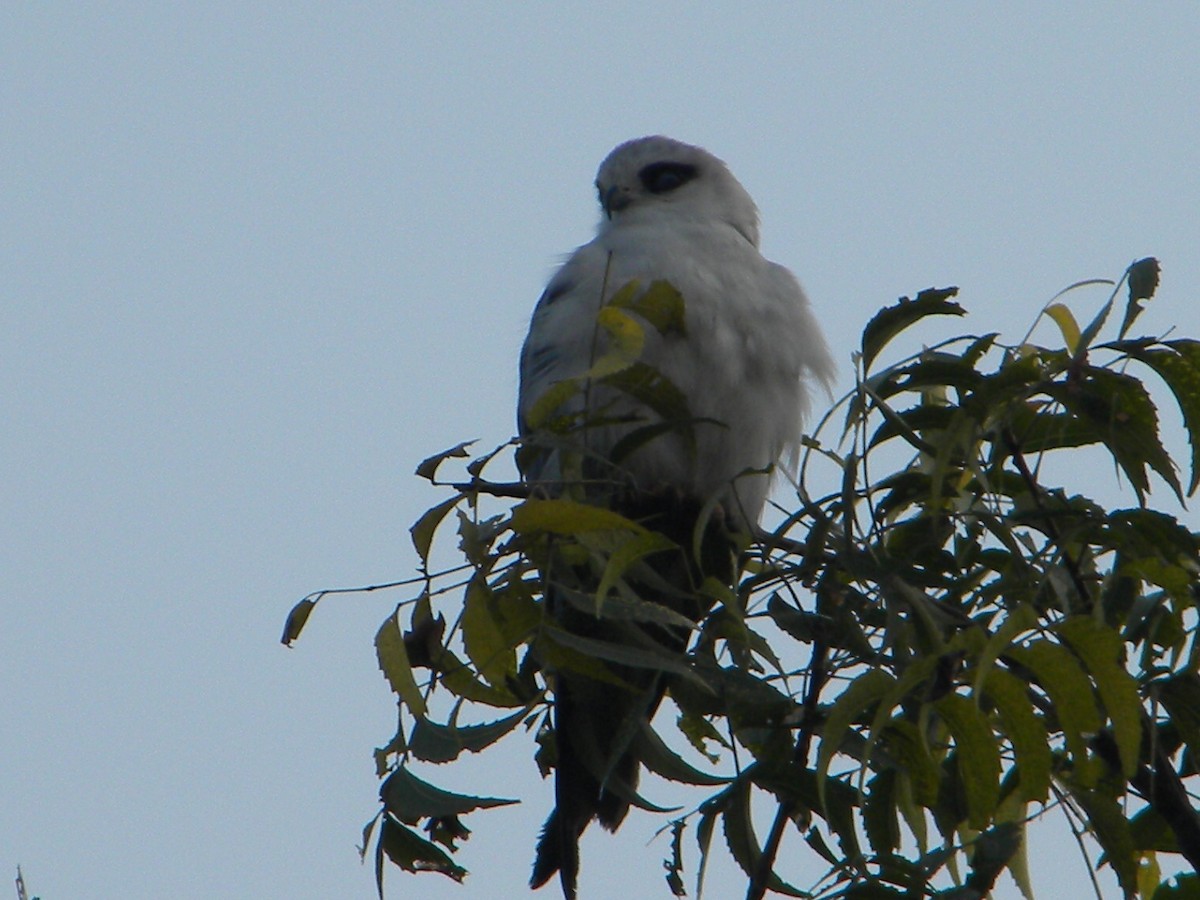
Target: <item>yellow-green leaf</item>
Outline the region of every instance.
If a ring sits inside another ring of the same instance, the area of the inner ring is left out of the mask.
[[[464,646],[468,656],[480,674],[493,686],[503,687],[508,677],[516,674],[515,650],[509,643],[491,611],[491,590],[476,577],[467,587],[461,623]]]
[[[1005,732],[1014,749],[1019,780],[1019,793],[1024,801],[1046,802],[1051,780],[1052,757],[1046,730],[1040,718],[1035,712],[1025,683],[1005,669],[991,668],[981,688],[995,706],[1003,722]]]
[[[1136,682],[1120,664],[1122,640],[1114,630],[1096,622],[1089,616],[1078,616],[1061,623],[1057,629],[1083,661],[1091,675],[1098,693],[1111,722],[1125,777],[1130,779],[1136,770],[1140,752],[1142,729],[1141,723],[1142,707]]]
[[[525,501],[513,510],[511,524],[514,531],[521,534],[546,533],[570,535],[592,531],[622,529],[639,533],[646,532],[644,527],[610,509],[561,498],[555,499],[534,498]]]
[[[999,800],[1000,760],[996,738],[986,719],[972,701],[962,695],[950,693],[936,701],[935,706],[954,738],[957,750],[956,759],[965,795],[969,822],[972,828],[982,831],[990,823]]]
[[[1030,669],[1041,687],[1049,697],[1064,734],[1069,751],[1075,763],[1077,776],[1084,785],[1093,784],[1096,774],[1087,763],[1087,746],[1085,737],[1099,730],[1103,722],[1098,710],[1091,683],[1073,654],[1063,646],[1042,639],[1025,648],[1012,648],[1007,655]]]
[[[422,562],[427,562],[435,531],[450,510],[462,499],[462,495],[456,495],[427,510],[410,529],[410,533],[414,546]]]
[[[1081,332],[1078,324],[1073,314],[1068,307],[1061,303],[1051,303],[1044,310],[1044,314],[1053,319],[1058,326],[1063,337],[1066,348],[1070,354],[1074,355],[1079,347]]]
[[[397,613],[393,613],[383,623],[377,633],[375,642],[378,664],[392,689],[396,693],[415,716],[423,718],[426,714],[426,707],[424,699],[417,685],[404,643],[402,634],[397,618]]]

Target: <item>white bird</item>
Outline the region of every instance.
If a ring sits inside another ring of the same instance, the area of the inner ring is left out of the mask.
[[[683,297],[684,329],[660,331],[647,325],[640,360],[666,377],[685,397],[692,421],[686,430],[662,427],[628,453],[629,440],[614,459],[621,438],[661,422],[660,414],[629,394],[598,384],[564,399],[561,411],[604,419],[583,437],[592,475],[606,460],[613,465],[603,474],[613,487],[601,496],[626,516],[646,522],[687,547],[705,504],[716,503],[714,520],[731,530],[753,531],[766,504],[772,467],[795,465],[811,385],[830,387],[835,367],[809,303],[793,273],[760,254],[758,212],[753,200],[722,161],[703,149],[658,135],[622,143],[602,162],[595,182],[603,214],[594,240],[578,248],[552,278],[536,306],[521,356],[518,420],[530,451],[523,461],[525,479],[554,495],[562,482],[562,436],[548,437],[530,425],[545,421],[543,397],[555,384],[586,375],[597,357],[597,311],[622,287],[635,280],[643,287],[666,280]],[[624,820],[640,765],[627,743],[614,743],[630,715],[650,720],[663,694],[662,678],[622,668],[618,676],[640,688],[639,696],[571,672],[555,676],[556,804],[540,839],[531,884],[540,887],[558,870],[567,900],[575,898],[579,836],[594,817],[612,831]],[[624,626],[607,625],[547,591],[547,603],[564,627],[610,641],[621,641]],[[659,566],[661,575],[686,582],[696,563]],[[658,629],[658,642],[681,651],[688,636]],[[695,619],[705,611],[661,599]]]

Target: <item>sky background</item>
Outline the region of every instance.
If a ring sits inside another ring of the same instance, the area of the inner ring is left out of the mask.
[[[277,643],[286,611],[309,590],[393,580],[413,573],[408,525],[441,497],[411,475],[420,458],[470,437],[494,446],[512,434],[517,357],[533,302],[561,256],[589,238],[597,217],[592,182],[597,164],[618,141],[656,131],[703,145],[724,159],[761,206],[765,254],[795,269],[810,294],[849,387],[851,354],[864,323],[878,307],[928,286],[960,285],[973,331],[999,330],[1016,341],[1053,293],[1080,278],[1115,277],[1138,256],[1162,258],[1163,288],[1141,321],[1148,332],[1200,333],[1199,8],[1194,3],[818,4],[8,3],[0,12],[0,464],[5,472],[0,537],[0,875],[21,863],[30,892],[46,899],[371,897],[375,886],[354,847],[377,802],[371,751],[394,731],[394,702],[375,665],[372,635],[402,594],[328,598],[292,651]],[[537,779],[525,737],[461,768],[420,771],[458,790],[523,797],[522,805],[470,816],[466,884],[388,871],[388,896],[451,900],[523,896],[536,831],[551,802],[551,785]],[[634,813],[617,839],[592,829],[584,843],[583,898],[662,896],[663,839],[645,847],[662,820]],[[1033,843],[1033,878],[1042,896],[1086,896],[1089,882],[1069,836],[1048,828]],[[737,877],[719,860],[708,897],[736,896]],[[1094,290],[1071,297],[1083,319],[1106,297]]]

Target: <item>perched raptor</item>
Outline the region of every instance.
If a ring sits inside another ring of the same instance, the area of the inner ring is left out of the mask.
[[[537,444],[548,391],[564,381],[578,380],[591,370],[606,338],[597,325],[598,310],[631,281],[643,289],[665,281],[682,297],[684,320],[680,329],[643,328],[640,362],[662,375],[685,400],[691,418],[685,429],[661,422],[661,410],[639,401],[638,395],[599,383],[583,391],[562,393],[560,414],[595,418],[581,439],[588,482],[609,486],[588,496],[688,547],[721,542],[720,533],[753,531],[766,501],[772,466],[794,464],[812,385],[830,386],[834,365],[806,296],[790,271],[760,254],[758,212],[753,200],[721,160],[700,148],[658,135],[622,143],[602,162],[595,182],[603,214],[594,239],[576,250],[552,278],[536,307],[521,356],[518,416],[521,433],[537,451],[524,456],[524,479],[553,496],[562,490],[564,453],[561,434]],[[632,690],[624,690],[570,671],[555,675],[556,806],[540,838],[531,884],[540,887],[558,870],[565,898],[576,897],[579,837],[593,818],[614,831],[625,817],[637,783],[639,762],[628,741],[630,719],[649,721],[663,695],[662,674],[609,665]],[[547,604],[564,628],[613,643],[625,640],[629,624],[606,622],[547,588]],[[656,566],[658,575],[680,588],[656,599],[695,620],[705,610],[678,599],[694,589],[699,561],[674,562],[664,556]],[[649,636],[669,649],[683,651],[689,635],[662,627]],[[693,535],[703,514],[703,540],[693,545]],[[720,577],[733,578],[732,567],[716,565]]]

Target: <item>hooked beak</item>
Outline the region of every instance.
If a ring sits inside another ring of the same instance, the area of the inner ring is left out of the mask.
[[[618,186],[614,185],[609,188],[603,195],[602,200],[602,207],[607,218],[611,220],[613,214],[622,210],[629,206],[632,201],[631,195],[627,192],[621,190]]]

